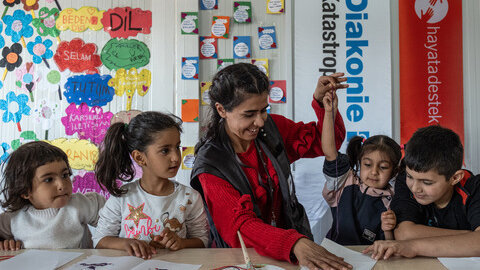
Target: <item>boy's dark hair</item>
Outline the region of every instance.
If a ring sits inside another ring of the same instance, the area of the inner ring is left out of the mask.
[[[206,133],[195,147],[195,153],[197,153],[199,149],[207,140],[215,138],[223,124],[222,118],[218,113],[216,107],[216,103],[221,104],[227,112],[230,112],[244,101],[249,94],[253,94],[260,95],[264,93],[269,93],[269,79],[257,66],[247,63],[239,63],[228,66],[216,73],[212,81],[209,93],[211,114]]]
[[[453,131],[447,128],[436,125],[420,128],[415,132],[407,143],[405,149],[405,156],[404,160],[406,167],[417,172],[426,172],[433,169],[440,175],[445,176],[447,181],[453,176],[455,172],[461,169],[463,161],[463,147],[459,136]]]
[[[32,184],[35,174],[37,168],[51,162],[60,161],[64,160],[70,172],[71,170],[66,153],[62,149],[43,141],[34,141],[22,145],[11,154],[3,164],[3,176],[1,193],[3,194],[4,198],[1,204],[3,208],[10,212],[16,211],[22,209],[24,206],[31,205],[30,201],[21,197],[21,195],[27,195],[32,189]]]
[[[365,140],[363,137],[357,136],[351,138],[348,144],[346,152],[349,158],[349,162],[352,169],[353,169],[357,174],[360,168],[360,162],[363,156],[374,151],[380,151],[386,154],[390,160],[393,166],[392,177],[398,173],[399,169],[400,161],[402,157],[401,149],[400,145],[391,138],[387,136],[383,135],[375,135]]]
[[[111,195],[115,196],[119,196],[127,192],[117,185],[117,179],[123,182],[130,182],[134,180],[135,172],[130,154],[135,150],[145,152],[148,146],[154,143],[156,133],[175,127],[180,133],[182,130],[181,126],[182,122],[177,116],[154,111],[143,112],[132,118],[129,124],[118,122],[111,125],[107,131],[103,141],[103,146],[100,151],[98,160],[95,166],[95,173],[97,181],[102,188],[106,188]]]

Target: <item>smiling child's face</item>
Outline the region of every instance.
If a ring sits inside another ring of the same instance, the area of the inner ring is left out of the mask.
[[[70,177],[71,173],[65,161],[60,160],[58,161],[50,162],[38,167],[35,172],[34,178],[32,182],[32,190],[28,192],[29,193],[21,196],[25,199],[28,199],[36,209],[59,208],[64,207],[69,202],[72,192],[72,183]]]

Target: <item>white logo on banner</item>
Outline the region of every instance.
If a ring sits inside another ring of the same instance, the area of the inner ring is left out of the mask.
[[[415,5],[415,11],[418,17],[422,20],[424,20],[431,24],[439,22],[445,17],[448,11],[448,0],[416,0]]]

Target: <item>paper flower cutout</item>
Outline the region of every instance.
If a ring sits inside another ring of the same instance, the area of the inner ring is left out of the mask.
[[[53,37],[58,37],[60,33],[56,26],[56,20],[59,16],[59,9],[55,8],[50,9],[46,7],[42,7],[39,11],[39,13],[38,18],[33,19],[32,23],[35,28],[37,29],[37,33],[41,36],[47,36],[49,35]]]
[[[36,73],[41,79],[36,86],[38,89],[47,90],[47,89],[53,92],[57,92],[58,94],[59,100],[62,100],[62,87],[64,86],[71,74],[70,70],[66,69],[65,71],[61,72],[56,65],[52,65],[50,69],[44,65],[36,66]]]
[[[13,140],[11,143],[12,150],[14,151],[20,147],[22,145],[29,142],[35,141],[39,141],[34,131],[22,131],[18,139]]]
[[[0,146],[0,150],[3,150],[0,152],[2,155],[0,157],[0,161],[1,163],[6,162],[4,161],[8,158],[9,154],[9,151],[7,151],[11,148],[7,143],[3,142]]]
[[[4,6],[11,7],[20,3],[20,0],[3,0],[3,2]]]
[[[10,48],[8,47],[4,47],[2,51],[2,59],[0,59],[0,67],[5,67],[9,71],[13,71],[13,70],[21,65],[22,61],[20,54],[23,50],[21,45],[18,43],[14,43]]]
[[[41,78],[40,76],[36,74],[35,69],[35,67],[32,62],[27,62],[25,65],[20,68],[16,70],[17,84],[18,87],[24,90],[29,92],[31,101],[34,102],[33,91],[36,89],[37,85]]]
[[[43,98],[37,105],[34,111],[34,115],[35,117],[36,123],[40,124],[43,131],[45,131],[45,140],[48,140],[48,131],[53,125],[54,121],[61,118],[61,113],[60,108],[58,104],[50,102]]]
[[[9,15],[6,16],[2,19],[7,26],[5,30],[5,34],[12,37],[12,42],[16,42],[20,41],[21,37],[31,37],[33,34],[33,28],[29,25],[32,21],[32,15],[28,14],[21,10],[16,10],[13,14],[13,16]]]
[[[4,40],[3,35],[0,35],[0,47],[3,47],[5,44],[5,38]],[[3,30],[3,24],[4,23],[0,22],[0,34]]]
[[[25,11],[36,10],[39,8],[38,0],[21,0],[24,6],[23,8]]]
[[[27,47],[28,52],[33,56],[33,62],[37,64],[41,63],[43,59],[44,60],[49,59],[53,57],[53,51],[49,49],[51,47],[53,43],[51,40],[47,39],[46,38],[44,42],[40,36],[37,36],[34,42],[28,42]]]
[[[18,130],[21,131],[20,121],[23,115],[30,115],[31,108],[27,105],[28,100],[28,96],[24,94],[20,94],[17,97],[13,91],[6,94],[6,100],[0,99],[0,109],[5,111],[1,119],[6,123],[12,121],[17,124]],[[18,109],[16,112],[14,111],[17,107]],[[12,103],[17,103],[16,104],[9,105]]]

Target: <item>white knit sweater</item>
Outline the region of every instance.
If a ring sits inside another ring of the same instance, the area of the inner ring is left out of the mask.
[[[166,226],[171,230],[176,232],[179,237],[186,238],[200,238],[206,247],[208,243],[209,228],[204,208],[202,199],[199,193],[191,188],[174,182],[174,192],[166,196],[155,196],[144,191],[140,186],[139,180],[122,186],[128,190],[128,192],[119,197],[111,196],[106,203],[104,208],[100,211],[98,224],[93,237],[94,247],[104,236],[113,236],[125,238],[133,238],[147,241],[151,240],[153,235],[159,235]]]
[[[85,195],[80,193],[74,193],[67,205],[61,208],[50,208],[42,210],[37,210],[31,205],[14,212],[5,212],[0,215],[0,237],[6,239],[13,239],[22,241],[24,248],[92,248],[91,234],[87,225],[96,226],[98,219],[98,213],[105,203],[105,198],[96,193],[86,193]]]

